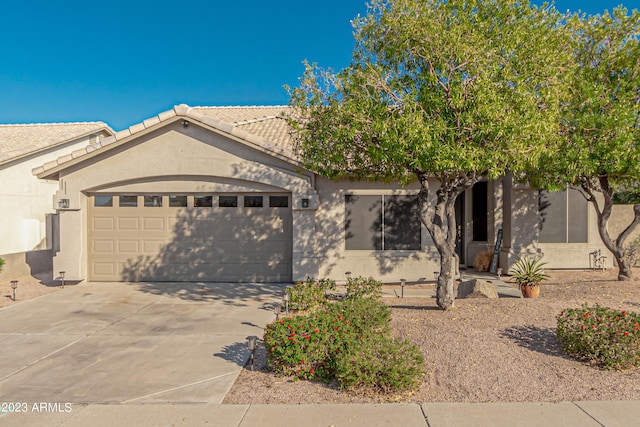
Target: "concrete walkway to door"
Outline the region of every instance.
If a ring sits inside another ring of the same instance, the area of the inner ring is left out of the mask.
[[[0,310],[0,402],[130,403],[220,403],[240,372],[248,354],[245,337],[249,335],[263,336],[263,327],[273,319],[272,303],[280,300],[285,285],[197,283],[90,283],[66,287],[60,291],[8,307]]]

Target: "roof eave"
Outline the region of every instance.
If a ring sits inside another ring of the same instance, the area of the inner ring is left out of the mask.
[[[57,180],[61,171],[80,163],[84,162],[104,152],[112,149],[166,126],[182,120],[189,120],[202,127],[240,143],[289,163],[295,166],[303,168],[300,161],[275,149],[279,148],[273,144],[273,150],[263,146],[270,143],[263,138],[201,112],[196,111],[185,105],[179,105],[170,110],[166,111],[117,133],[97,143],[76,151],[66,156],[61,157],[38,168],[33,169],[32,173],[40,179],[46,179]]]

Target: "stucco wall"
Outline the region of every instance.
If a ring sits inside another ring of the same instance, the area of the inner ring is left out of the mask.
[[[363,182],[340,181],[336,182],[319,177],[316,182],[319,199],[319,208],[316,214],[316,252],[319,276],[332,278],[340,282],[345,281],[345,272],[351,272],[353,276],[370,276],[386,282],[398,282],[402,277],[410,282],[417,281],[433,281],[433,271],[439,271],[439,256],[426,229],[422,225],[421,236],[421,251],[399,250],[376,251],[370,250],[345,250],[345,194],[370,195],[417,194],[419,189],[417,183],[404,188],[398,185]],[[434,180],[434,191],[438,183]],[[435,200],[434,192],[430,195]]]
[[[160,193],[175,191],[188,192],[253,191],[286,191],[292,194],[293,222],[293,257],[303,264],[312,250],[313,241],[308,234],[313,222],[308,215],[316,206],[311,174],[303,174],[295,166],[195,124],[185,129],[177,122],[167,124],[138,137],[117,144],[60,172],[60,189],[53,199],[66,198],[70,200],[70,208],[60,212],[60,250],[54,258],[54,271],[65,270],[69,280],[81,280],[87,277],[87,203],[89,195],[127,192],[135,194],[152,191]],[[294,267],[294,277],[306,276],[308,265],[303,268]],[[300,208],[303,197],[311,200],[309,208]]]
[[[590,253],[599,249],[603,255],[607,257],[606,262],[606,267],[609,268],[613,266],[613,257],[603,244],[597,230],[597,217],[594,209],[591,203],[587,203],[588,215],[587,217],[588,225],[587,243],[539,243],[538,245],[544,257],[544,261],[547,263],[546,267],[550,269],[583,269],[591,267],[590,262]]]
[[[68,143],[15,161],[0,165],[0,221],[0,254],[16,253],[47,248],[45,214],[55,212],[53,201],[53,196],[59,187],[57,181],[49,180],[41,180],[32,175],[32,169],[40,166],[72,151],[85,146],[89,144],[89,137],[73,140]]]
[[[2,272],[0,272],[0,280],[12,280],[19,277],[33,275],[43,273],[52,272],[52,250],[37,250],[33,251],[19,253],[2,255],[1,257],[5,262]]]
[[[613,208],[612,214],[609,220],[608,229],[612,237],[614,238],[628,226],[632,222],[634,218],[633,205],[624,205],[614,205]],[[640,226],[627,238],[627,243],[631,243],[636,238],[640,237]]]

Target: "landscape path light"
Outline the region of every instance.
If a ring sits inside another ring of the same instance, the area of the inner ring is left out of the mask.
[[[67,272],[63,271],[60,271],[59,274],[60,275],[61,287],[64,288],[64,284],[65,274]]]
[[[11,283],[11,287],[13,291],[13,301],[16,301],[16,292],[18,284],[18,280],[12,280]]]
[[[276,322],[280,321],[279,320],[279,316],[281,311],[282,305],[283,304],[275,302],[273,306],[274,313],[276,317]]]
[[[250,356],[251,368],[252,372],[254,369],[254,354],[257,347],[257,341],[258,337],[253,335],[252,336],[248,336],[246,337],[247,341],[247,346],[250,352]]]
[[[285,305],[285,313],[288,318],[288,312],[290,296],[288,289],[283,295],[283,301]]]
[[[401,289],[401,298],[404,298],[404,287],[406,284],[406,279],[402,278],[400,279]]]

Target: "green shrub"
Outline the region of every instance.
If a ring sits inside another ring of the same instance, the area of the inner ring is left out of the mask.
[[[372,278],[357,277],[355,278],[348,278],[346,285],[347,294],[347,298],[380,298],[383,283]]]
[[[1,258],[0,259],[0,272],[2,272],[5,261]]]
[[[625,310],[621,311],[598,305],[590,307],[585,304],[581,309],[565,309],[557,317],[557,336],[564,353],[581,358],[585,358],[595,361],[608,369],[626,369],[640,366],[640,315]]]
[[[369,334],[363,340],[354,342],[355,345],[349,345],[346,350],[336,357],[336,377],[342,389],[372,389],[376,391],[385,393],[411,390],[422,384],[424,359],[417,346],[407,340],[396,340],[388,335]]]
[[[334,302],[326,301],[320,310],[302,315],[284,318],[267,325],[264,336],[264,340],[269,366],[278,374],[293,376],[297,379],[320,380],[326,382],[337,380],[343,389],[365,387],[385,392],[406,390],[412,388],[421,382],[423,358],[416,346],[406,341],[396,341],[392,338],[390,329],[391,309],[377,299],[361,296],[372,294],[366,291],[360,296]],[[308,281],[295,286],[304,296],[309,307],[316,296],[305,294],[307,288],[318,289],[318,285],[310,286]]]
[[[294,376],[299,379],[317,379],[329,382],[335,375],[335,356],[344,350],[349,341],[355,339],[350,322],[339,314],[322,311],[304,316],[297,316],[281,319],[277,322],[267,325],[264,336],[264,340],[269,365],[276,373]]]
[[[357,298],[355,299],[348,299],[328,304],[325,307],[325,311],[336,317],[341,316],[349,321],[355,334],[359,336],[366,335],[371,333],[378,334],[386,334],[390,333],[391,309],[386,305],[378,300],[367,298]]]
[[[290,295],[289,308],[293,310],[312,310],[317,308],[324,302],[325,292],[331,290],[335,290],[335,281],[328,279],[318,279],[308,278],[304,281],[296,281],[293,287],[287,289]]]

